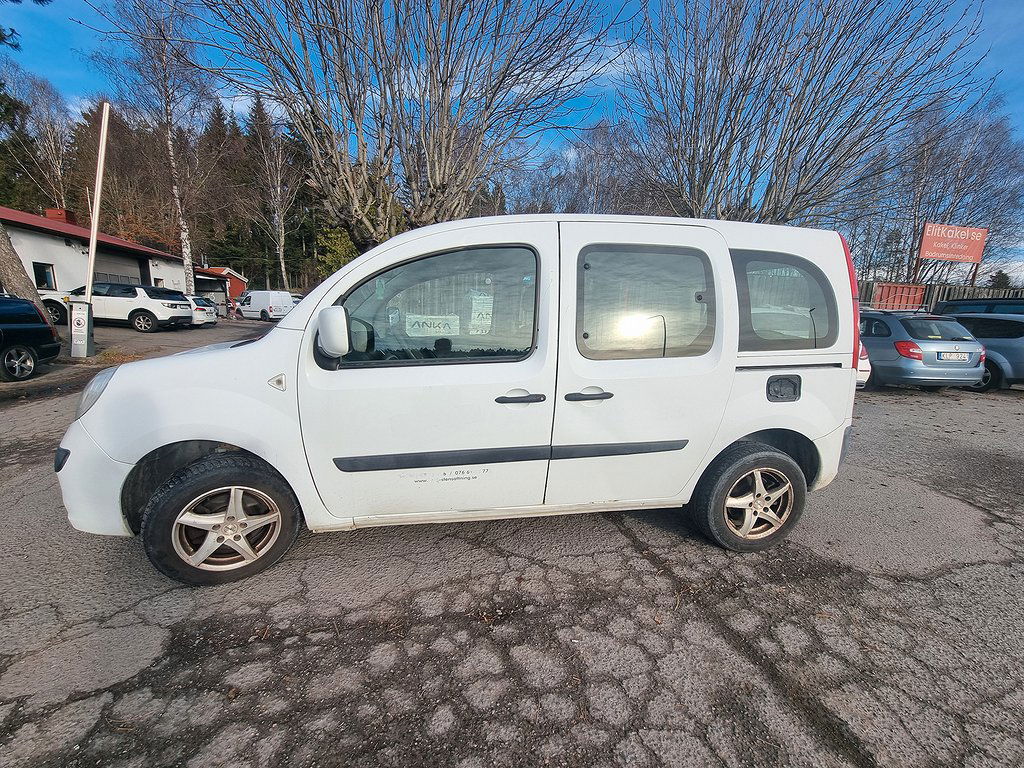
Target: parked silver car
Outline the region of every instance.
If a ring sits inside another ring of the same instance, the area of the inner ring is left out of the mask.
[[[951,317],[920,314],[865,310],[861,316],[861,339],[868,351],[872,369],[869,385],[911,385],[926,389],[939,389],[949,386],[973,386],[981,381],[985,370],[985,347],[972,337],[970,332]]]
[[[982,380],[971,388],[979,391],[986,391],[1007,385],[1024,384],[1024,314],[986,313],[986,314],[957,314],[954,318],[986,346],[987,356]]]

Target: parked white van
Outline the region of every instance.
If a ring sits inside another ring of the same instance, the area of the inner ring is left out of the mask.
[[[265,337],[109,368],[91,381],[54,460],[72,526],[95,534],[140,535],[153,565],[172,578],[192,584],[221,583],[260,572],[285,555],[303,522],[313,530],[685,506],[705,536],[730,550],[757,551],[782,539],[802,514],[806,491],[825,486],[835,477],[850,430],[859,350],[856,282],[846,244],[836,232],[752,224],[663,218],[540,215],[463,220],[406,232],[351,262],[315,289]]]
[[[291,293],[284,291],[253,290],[242,296],[238,303],[238,312],[245,318],[268,321],[282,318],[288,314],[295,305]]]

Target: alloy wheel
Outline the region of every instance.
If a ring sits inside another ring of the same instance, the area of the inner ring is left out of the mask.
[[[35,362],[31,353],[26,347],[16,346],[7,350],[4,356],[3,363],[5,369],[12,378],[16,380],[25,379],[31,376],[34,370]]]
[[[146,315],[138,315],[135,320],[135,325],[138,330],[145,331],[149,331],[152,327],[152,321],[150,317]]]
[[[991,381],[992,375],[991,369],[987,365],[984,368],[982,377],[980,381],[969,386],[974,389],[981,389],[987,387]]]
[[[230,486],[209,491],[192,500],[176,517],[171,533],[174,550],[181,559],[192,566],[203,570],[220,571],[233,570],[250,564],[269,551],[277,539],[282,528],[282,517],[278,505],[267,495],[255,489],[242,486]]]
[[[733,486],[726,498],[725,505],[726,521],[730,530],[739,537],[751,540],[762,539],[772,535],[781,528],[793,509],[793,489],[789,480],[781,471],[764,467],[755,469],[742,476]]]

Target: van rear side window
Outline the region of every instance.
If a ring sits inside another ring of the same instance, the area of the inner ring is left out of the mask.
[[[706,353],[713,345],[715,328],[713,279],[707,255],[695,248],[662,246],[598,244],[585,247],[580,254],[577,265],[577,347],[584,357],[597,360],[695,356]]]
[[[827,348],[835,343],[838,333],[838,315],[834,293],[824,273],[809,261],[789,254],[751,250],[731,250],[738,294],[740,321],[739,351],[776,351]]]

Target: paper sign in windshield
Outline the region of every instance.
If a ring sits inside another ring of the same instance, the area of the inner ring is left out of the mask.
[[[460,319],[458,315],[421,315],[407,314],[406,319],[406,334],[411,337],[447,337],[459,335]]]

